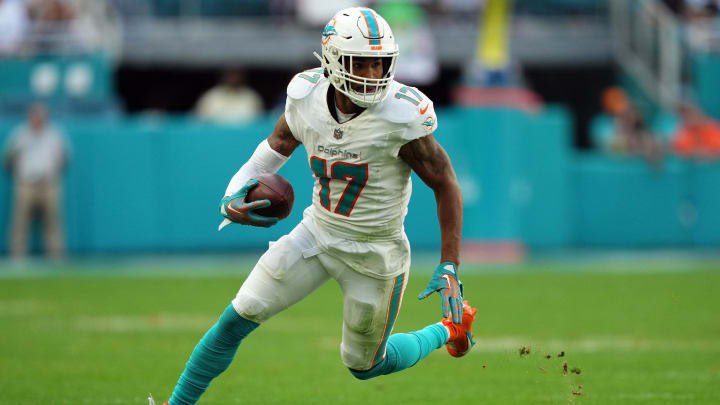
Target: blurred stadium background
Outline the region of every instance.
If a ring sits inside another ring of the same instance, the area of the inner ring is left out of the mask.
[[[67,255],[61,260],[43,260],[42,224],[33,223],[31,259],[13,260],[8,252],[14,181],[7,170],[0,177],[0,338],[5,340],[0,358],[0,403],[141,403],[148,389],[167,396],[192,346],[233,294],[266,244],[292,229],[310,201],[311,177],[303,150],[278,172],[292,182],[297,197],[291,217],[268,230],[232,226],[218,233],[218,203],[229,179],[270,131],[283,108],[286,85],[295,73],[314,67],[322,28],[336,10],[353,5],[372,6],[388,20],[400,42],[398,80],[418,87],[434,101],[440,123],[435,136],[451,156],[463,190],[465,207],[463,270],[467,291],[487,309],[478,356],[459,366],[435,355],[425,369],[359,388],[343,372],[336,352],[341,312],[324,309],[321,299],[338,300],[328,288],[280,318],[297,328],[301,318],[318,326],[301,328],[294,349],[324,366],[309,371],[318,381],[332,374],[333,389],[278,376],[278,370],[307,369],[291,355],[250,359],[262,381],[249,380],[242,368],[232,368],[225,387],[209,395],[207,403],[294,403],[300,396],[307,403],[383,403],[386,393],[393,402],[435,403],[447,398],[428,389],[439,377],[428,368],[451,374],[460,370],[478,381],[472,390],[453,395],[470,403],[719,403],[720,375],[720,301],[714,291],[720,279],[720,149],[683,147],[676,139],[688,123],[683,111],[693,107],[705,121],[720,120],[720,22],[716,0],[399,0],[395,1],[247,0],[0,0],[0,144],[4,146],[33,103],[42,102],[70,145],[71,157],[62,177],[61,211]],[[417,290],[437,259],[439,235],[433,194],[417,178],[405,227],[414,250],[413,287]],[[398,329],[425,325],[428,310],[408,297]],[[569,348],[586,373],[571,377],[561,372],[557,352]],[[280,345],[295,337],[277,321],[262,338]],[[238,398],[237,386],[266,390],[262,378],[278,379],[264,395]],[[518,358],[517,347],[533,345],[532,355]],[[221,92],[214,102],[201,100],[213,89]],[[417,387],[403,397],[394,387]],[[315,358],[318,346],[332,346]]]

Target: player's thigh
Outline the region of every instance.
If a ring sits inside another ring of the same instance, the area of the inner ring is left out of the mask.
[[[346,366],[355,370],[368,370],[378,364],[384,357],[387,340],[391,333],[401,306],[402,297],[407,281],[407,272],[393,278],[384,280],[370,277],[350,270],[349,276],[342,277],[338,280],[341,284],[344,296],[344,307],[343,336],[341,346],[341,352],[343,361]]]
[[[304,226],[300,224],[289,234],[284,236],[274,243],[270,247],[261,257],[233,300],[233,304],[237,312],[246,319],[256,322],[261,323],[304,298],[328,280],[329,276],[315,256],[306,252],[313,250],[314,239]]]

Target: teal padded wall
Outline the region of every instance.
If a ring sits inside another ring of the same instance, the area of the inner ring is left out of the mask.
[[[72,144],[73,160],[65,177],[65,217],[68,249],[78,252],[209,250],[259,247],[278,235],[289,231],[301,217],[302,207],[310,203],[310,192],[297,192],[296,207],[291,217],[270,230],[233,226],[220,233],[215,230],[219,222],[218,203],[231,176],[250,155],[259,141],[265,138],[273,126],[273,122],[265,120],[243,128],[227,128],[210,126],[183,119],[163,121],[138,119],[111,121],[63,121],[62,125]],[[305,167],[303,152],[300,152],[279,172],[289,178],[297,190],[309,190],[313,181]],[[9,197],[6,193],[0,200],[0,225],[7,229]],[[8,193],[7,176],[3,176],[0,191]],[[0,129],[4,135],[9,127],[6,122]],[[6,231],[0,238],[5,248]]]
[[[533,247],[596,246],[720,246],[720,164],[667,159],[661,169],[651,169],[643,160],[592,155],[576,155],[570,145],[571,121],[564,110],[549,108],[536,115],[514,110],[457,108],[438,110],[439,126],[435,136],[450,154],[464,194],[464,240],[521,242]],[[274,127],[274,118],[265,118],[243,127],[232,128],[202,124],[187,118],[150,118],[65,120],[59,122],[71,140],[74,158],[65,176],[64,210],[68,245],[72,252],[181,251],[236,250],[261,248],[288,231],[302,218],[302,209],[310,204],[313,179],[302,147],[278,173],[289,179],[296,192],[296,205],[290,217],[269,230],[233,225],[218,233],[218,204],[228,180]],[[437,248],[440,241],[434,194],[413,176],[413,194],[405,227],[414,248]],[[11,190],[7,174],[0,175],[0,250],[6,250]],[[18,121],[0,120],[0,143]]]
[[[290,217],[269,230],[232,226],[221,232],[215,231],[220,219],[217,205],[229,179],[273,128],[274,119],[267,118],[244,127],[233,128],[207,125],[186,118],[146,119],[63,120],[61,124],[71,141],[74,157],[65,178],[65,217],[69,249],[78,252],[98,252],[160,250],[203,250],[257,248],[287,232],[301,219],[302,209],[310,204],[313,179],[307,165],[307,156],[302,147],[279,172],[293,183],[296,193],[296,205]],[[536,245],[563,245],[569,242],[567,165],[569,124],[563,111],[550,109],[545,114],[531,115],[519,111],[458,109],[440,111],[437,138],[453,159],[465,197],[465,239],[524,241]],[[437,247],[440,241],[434,194],[414,176],[414,191],[405,227],[414,247]],[[0,182],[0,227],[7,230],[10,192],[7,175]],[[0,142],[17,122],[0,121]],[[2,232],[0,242],[5,248],[7,232]]]
[[[720,163],[700,162],[689,167],[690,171],[688,175],[690,184],[689,188],[693,191],[691,197],[692,199],[689,214],[694,226],[693,241],[696,245],[704,246],[709,245],[720,246]]]
[[[699,54],[694,56],[692,66],[694,78],[694,88],[698,102],[705,112],[716,119],[720,120],[720,54]]]
[[[642,158],[612,157],[596,154],[580,154],[572,166],[572,179],[574,191],[573,220],[575,246],[647,247],[706,246],[720,246],[720,193],[720,162],[697,162],[668,157],[664,161],[662,167],[652,168]]]
[[[678,214],[683,204],[687,202],[692,193],[687,180],[687,172],[684,164],[680,162],[672,162],[657,171],[650,169],[645,161],[633,158],[611,157],[599,155],[578,156],[573,172],[576,189],[574,211],[575,241],[581,245],[626,246],[686,245],[691,242],[692,236],[689,224],[683,223]]]

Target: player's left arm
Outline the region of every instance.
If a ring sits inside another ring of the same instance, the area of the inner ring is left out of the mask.
[[[418,296],[421,300],[436,291],[440,292],[442,296],[442,312],[444,317],[452,317],[454,323],[460,323],[462,319],[462,285],[459,280],[457,270],[459,263],[459,256],[463,217],[462,194],[450,159],[447,153],[435,139],[432,133],[404,144],[399,151],[399,155],[435,194],[438,218],[441,231],[441,263],[436,270],[427,288]]]
[[[405,144],[400,148],[399,155],[434,193],[437,205],[437,213],[441,231],[441,261],[454,263],[458,267],[463,215],[462,206],[462,194],[450,159],[447,153],[435,139],[433,135],[429,134]]]

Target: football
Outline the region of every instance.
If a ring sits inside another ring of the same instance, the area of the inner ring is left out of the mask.
[[[247,202],[266,199],[270,201],[271,206],[264,208],[253,211],[259,215],[269,217],[276,217],[280,219],[287,218],[291,211],[294,201],[294,192],[292,187],[288,181],[280,175],[274,174],[257,176],[258,185],[251,189],[244,200]]]

